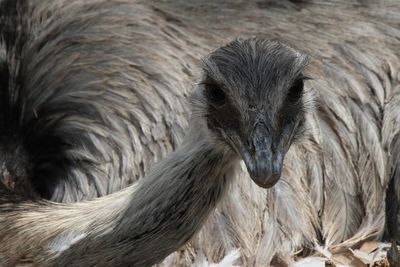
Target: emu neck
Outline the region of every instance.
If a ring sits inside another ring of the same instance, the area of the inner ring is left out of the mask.
[[[214,144],[209,143],[207,133],[191,128],[181,147],[156,165],[147,177],[143,178],[138,185],[127,190],[123,195],[130,199],[128,207],[117,216],[117,221],[110,225],[112,230],[107,233],[90,233],[82,240],[56,258],[56,264],[78,264],[85,265],[106,263],[110,266],[147,266],[157,263],[188,241],[201,226],[226,190],[228,182],[232,179],[232,167],[237,161],[233,153]],[[105,212],[112,213],[111,209]]]

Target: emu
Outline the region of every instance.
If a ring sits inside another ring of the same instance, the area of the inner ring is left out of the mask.
[[[187,146],[190,140],[182,140],[190,111],[187,98],[191,93],[200,57],[236,36],[256,35],[268,39],[277,38],[286,44],[295,44],[314,57],[306,71],[313,80],[305,80],[299,109],[276,111],[289,88],[286,84],[293,76],[275,81],[279,86],[268,87],[270,125],[261,124],[254,133],[269,132],[275,139],[260,141],[259,145],[278,144],[277,131],[292,114],[303,114],[305,118],[294,121],[300,124],[289,150],[281,146],[281,154],[260,155],[275,157],[266,166],[252,165],[247,152],[221,142],[230,137],[218,130],[192,141],[215,140],[214,146],[226,149],[226,157],[232,156],[229,166],[222,164],[233,174],[222,176],[225,186],[215,187],[210,210],[194,214],[202,218],[181,226],[191,230],[159,249],[160,243],[148,243],[153,253],[144,264],[156,262],[181,245],[203,225],[200,231],[180,250],[164,260],[165,265],[189,265],[195,254],[204,253],[209,260],[220,260],[230,249],[239,248],[243,266],[263,266],[275,262],[291,263],[294,256],[307,256],[317,243],[334,252],[356,246],[365,239],[380,240],[385,229],[385,215],[389,217],[387,232],[397,238],[398,149],[399,55],[398,43],[399,3],[386,1],[391,13],[385,13],[382,4],[369,4],[358,1],[330,2],[251,1],[247,4],[238,2],[229,5],[219,2],[164,1],[155,3],[115,0],[63,1],[23,1],[1,0],[0,5],[0,111],[2,193],[1,198],[1,235],[3,260],[9,264],[36,259],[42,264],[94,262],[98,256],[68,257],[75,247],[77,254],[94,251],[96,246],[85,247],[97,232],[105,247],[114,240],[104,238],[118,230],[121,235],[127,213],[142,203],[125,202],[125,195],[151,197],[138,189],[154,180],[165,162]],[[199,109],[204,102],[198,100],[208,85],[220,90],[206,76],[219,69],[211,58],[193,98],[193,122],[207,121],[205,125],[186,135],[201,134],[200,130],[219,127],[209,110]],[[244,77],[250,82],[270,80],[241,66],[234,78]],[[100,258],[107,264],[114,260],[116,265],[134,259],[124,256],[118,258],[111,248]],[[241,120],[226,121],[224,130],[234,122],[251,122],[250,116],[242,118],[230,110],[229,118]],[[258,109],[244,98],[239,111],[251,113]],[[232,170],[241,154],[249,170]],[[253,89],[226,85],[222,89],[236,91]],[[265,181],[257,173],[260,167],[269,173]],[[294,51],[280,44],[280,51],[293,55]],[[255,184],[270,186],[280,179],[270,190],[260,189]],[[392,185],[385,205],[386,189],[390,181]],[[147,227],[157,218],[146,216]],[[116,213],[108,211],[122,206],[126,209]],[[239,53],[224,59],[239,59]],[[80,231],[65,231],[67,225]],[[234,85],[243,85],[241,79],[233,81]],[[80,202],[72,204],[57,204],[53,202]],[[165,158],[150,171],[150,166]],[[170,233],[184,233],[170,228]],[[247,178],[249,172],[256,183]],[[287,148],[291,141],[281,143]],[[162,194],[169,190],[158,188]]]
[[[13,205],[8,203],[14,199],[11,193],[2,192],[0,211],[2,216],[0,233],[3,243],[0,249],[4,265],[13,265],[22,258],[31,258],[33,264],[59,266],[147,266],[157,263],[184,244],[198,230],[225,192],[232,179],[232,173],[238,163],[239,155],[244,160],[253,180],[262,187],[271,187],[279,179],[284,156],[290,145],[301,130],[304,118],[304,112],[302,103],[303,87],[302,71],[307,57],[279,43],[255,39],[235,41],[215,51],[205,60],[203,78],[192,99],[192,116],[186,136],[177,150],[155,165],[148,175],[136,184],[116,193],[92,201],[72,204],[37,203],[15,200]],[[21,229],[33,229],[28,232]]]

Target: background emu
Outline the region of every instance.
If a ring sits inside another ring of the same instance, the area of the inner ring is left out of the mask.
[[[293,254],[300,248],[313,246],[314,242],[322,243],[329,248],[349,246],[368,236],[379,239],[384,229],[385,189],[392,176],[394,185],[398,181],[396,169],[398,160],[396,142],[399,129],[399,41],[400,5],[394,1],[386,1],[375,4],[365,4],[361,1],[303,1],[296,4],[289,1],[211,2],[166,1],[155,3],[136,1],[10,1],[2,0],[0,24],[1,89],[3,95],[15,90],[1,106],[3,147],[8,164],[2,171],[3,176],[10,174],[14,180],[9,185],[19,192],[32,188],[30,194],[57,201],[69,202],[87,199],[117,191],[147,173],[150,166],[175,148],[187,126],[188,105],[186,100],[199,58],[236,36],[258,35],[267,38],[278,38],[286,43],[293,43],[316,56],[309,75],[315,80],[306,82],[306,89],[315,95],[319,108],[307,116],[305,122],[306,133],[297,145],[293,145],[286,155],[281,179],[272,190],[259,189],[247,176],[246,169],[233,180],[230,192],[198,234],[184,249],[170,256],[164,263],[168,265],[190,263],[195,253],[203,252],[210,260],[217,260],[233,248],[240,247],[243,265],[267,265],[272,259],[290,262]],[[8,158],[24,159],[17,163]],[[395,188],[391,197],[396,198]]]

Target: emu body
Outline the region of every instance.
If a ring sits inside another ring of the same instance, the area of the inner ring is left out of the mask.
[[[182,246],[200,227],[228,187],[231,176],[239,157],[222,146],[216,147],[211,143],[206,131],[192,122],[193,128],[187,136],[191,138],[187,140],[174,152],[155,166],[148,176],[135,185],[108,196],[87,202],[68,204],[19,202],[11,204],[12,199],[16,197],[3,191],[1,198],[2,203],[0,224],[5,230],[1,232],[2,240],[9,240],[0,247],[1,266],[15,266],[24,259],[34,265],[51,266],[151,266]],[[32,229],[26,232],[21,229]],[[22,244],[19,240],[26,240]]]
[[[232,177],[231,188],[198,234],[183,249],[167,258],[165,265],[190,264],[195,254],[204,253],[209,260],[218,260],[235,247],[241,248],[241,263],[246,266],[265,266],[273,260],[292,262],[299,249],[319,243],[330,249],[345,249],[367,238],[380,239],[385,227],[385,208],[386,188],[391,178],[394,186],[387,204],[394,209],[391,216],[391,234],[396,232],[398,209],[390,204],[397,200],[398,164],[399,102],[399,42],[400,6],[395,0],[369,4],[362,1],[302,1],[297,4],[290,1],[236,1],[229,4],[218,1],[167,1],[152,3],[137,1],[10,1],[2,0],[0,11],[0,72],[2,96],[1,115],[1,133],[4,139],[13,141],[7,159],[23,154],[25,160],[5,167],[21,183],[14,184],[13,191],[26,193],[26,188],[32,188],[32,195],[60,202],[72,202],[91,199],[118,191],[146,174],[151,166],[177,147],[187,126],[189,110],[187,98],[190,93],[200,57],[237,36],[257,35],[268,38],[276,38],[310,52],[314,57],[309,76],[314,79],[305,82],[306,91],[315,98],[316,108],[305,117],[305,132],[286,154],[280,181],[270,190],[261,190],[250,180],[245,169]],[[77,245],[87,237],[79,233],[66,233],[66,246],[53,243],[56,250]],[[16,216],[18,212],[17,204],[2,205]],[[15,196],[14,204],[23,200]]]

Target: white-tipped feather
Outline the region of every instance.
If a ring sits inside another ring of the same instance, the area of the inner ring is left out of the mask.
[[[240,258],[240,254],[239,250],[233,250],[228,253],[220,262],[216,263],[212,263],[208,262],[203,253],[198,254],[192,266],[195,267],[234,267],[239,265],[235,265],[235,261],[236,261]]]

